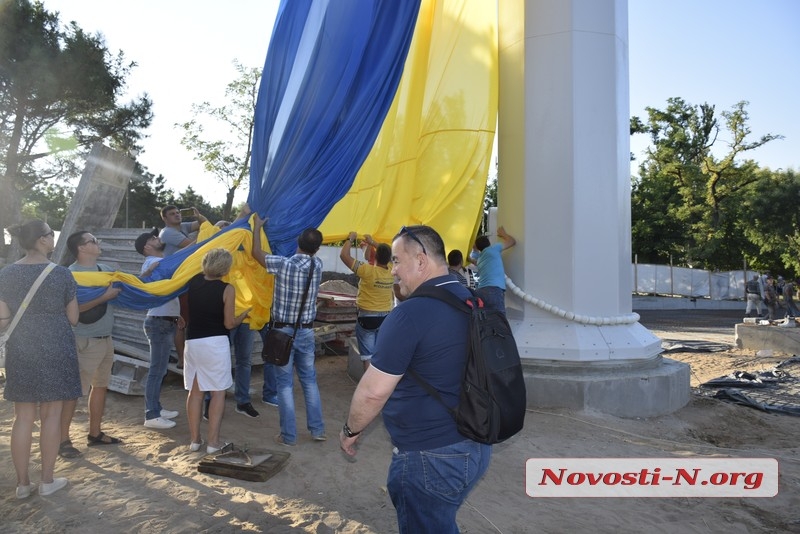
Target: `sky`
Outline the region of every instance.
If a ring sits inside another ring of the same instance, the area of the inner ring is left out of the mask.
[[[716,106],[716,113],[732,109],[741,100],[747,101],[752,142],[767,133],[785,136],[747,154],[748,158],[770,169],[800,169],[800,0],[628,0],[629,38],[630,114],[646,120],[646,107],[664,109],[669,97],[680,97],[693,106],[706,103]],[[128,60],[137,62],[128,79],[128,93],[132,98],[147,93],[153,101],[154,120],[138,159],[152,174],[163,174],[169,187],[181,194],[189,184],[214,206],[224,201],[225,188],[203,169],[202,165],[180,143],[182,131],[174,125],[192,119],[191,106],[206,101],[216,107],[224,105],[225,86],[236,77],[234,58],[247,67],[263,67],[277,9],[278,0],[136,0],[42,0],[47,10],[60,12],[62,22],[74,21],[87,32],[100,32],[112,53],[122,50]],[[646,135],[631,138],[631,151],[639,158],[649,143]],[[246,190],[237,194],[236,203],[246,200]]]

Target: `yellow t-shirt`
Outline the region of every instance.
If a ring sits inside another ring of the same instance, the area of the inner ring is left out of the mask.
[[[394,293],[393,292],[394,278],[391,273],[391,267],[387,268],[383,268],[376,265],[371,265],[357,260],[353,266],[353,271],[360,278],[357,296],[357,305],[360,310],[379,312],[387,312],[392,309]]]

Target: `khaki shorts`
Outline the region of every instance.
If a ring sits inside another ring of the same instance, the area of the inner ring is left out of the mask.
[[[87,395],[92,387],[108,387],[113,363],[114,349],[113,340],[111,336],[100,338],[84,337],[76,336],[77,349],[83,396]]]

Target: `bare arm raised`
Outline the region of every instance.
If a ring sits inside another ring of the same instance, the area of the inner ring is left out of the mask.
[[[503,250],[513,247],[516,243],[515,238],[508,234],[505,230],[503,226],[500,226],[497,231],[497,235],[503,242]]]

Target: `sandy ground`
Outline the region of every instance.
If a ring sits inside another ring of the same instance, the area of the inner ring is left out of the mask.
[[[687,406],[672,415],[649,419],[622,419],[597,413],[556,410],[529,410],[524,431],[507,442],[496,446],[489,471],[459,512],[458,521],[462,533],[582,532],[647,533],[711,533],[800,532],[800,418],[771,414],[718,401],[695,392]],[[384,486],[391,447],[382,424],[374,423],[365,433],[357,459],[350,461],[339,451],[336,435],[345,415],[355,385],[346,373],[346,357],[326,355],[318,360],[319,381],[330,441],[312,442],[308,433],[301,433],[297,447],[287,448],[273,444],[278,429],[277,409],[255,402],[262,416],[254,420],[236,413],[229,397],[221,435],[237,444],[291,452],[287,467],[266,482],[247,482],[197,472],[199,454],[188,451],[189,435],[185,417],[179,415],[176,428],[157,432],[142,427],[143,399],[110,392],[103,430],[125,440],[124,446],[85,448],[87,417],[85,403],[79,403],[72,439],[84,453],[78,460],[57,460],[56,475],[69,477],[70,487],[51,496],[16,500],[8,442],[13,413],[12,404],[0,401],[0,532],[148,532],[396,533],[395,512]],[[650,457],[777,458],[780,468],[779,494],[771,498],[529,498],[525,490],[525,460],[552,457]],[[765,369],[786,357],[761,358],[752,351],[731,350],[711,353],[672,353],[667,356],[692,366],[692,385],[740,369]],[[707,332],[649,326],[662,339],[705,339],[733,344],[733,329]],[[179,376],[168,376],[162,396],[164,406],[184,412],[185,395]],[[299,429],[305,428],[302,395],[297,396]],[[39,481],[38,451],[35,446],[31,479]],[[260,367],[254,369],[253,390],[260,391]]]

